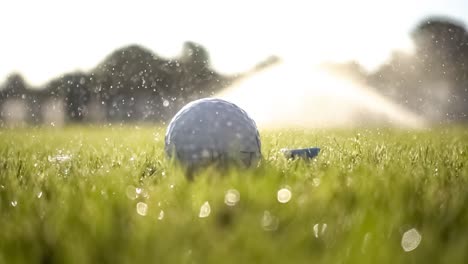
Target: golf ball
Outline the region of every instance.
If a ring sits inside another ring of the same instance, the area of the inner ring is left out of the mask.
[[[206,98],[191,102],[185,106],[174,116],[169,125],[165,137],[165,152],[168,157],[176,159],[183,165],[190,167],[196,167],[215,163],[219,165],[236,164],[245,167],[256,166],[261,156],[261,144],[258,130],[254,121],[250,118],[246,112],[234,104],[224,100],[212,98]]]

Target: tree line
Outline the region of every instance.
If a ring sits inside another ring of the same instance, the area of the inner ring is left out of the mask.
[[[221,75],[212,69],[208,52],[201,45],[188,41],[184,46],[182,52],[177,58],[167,59],[160,56],[143,47],[135,45],[124,47],[110,54],[104,61],[88,72],[72,72],[51,80],[42,87],[30,87],[19,74],[11,74],[0,88],[0,123],[14,113],[18,108],[8,111],[4,106],[9,101],[22,102],[25,106],[24,118],[30,123],[44,123],[44,111],[48,105],[62,105],[65,121],[72,122],[87,122],[168,121],[184,104],[196,99],[210,96],[226,87],[239,77]],[[468,33],[465,26],[458,21],[443,17],[431,17],[418,24],[411,33],[415,49],[412,53],[394,52],[390,59],[376,70],[371,72],[365,71],[362,66],[355,62],[340,64],[327,64],[328,69],[345,74],[366,84],[397,103],[435,122],[468,122]],[[274,58],[257,66],[259,70],[275,62]]]
[[[48,103],[62,102],[65,121],[72,122],[104,121],[109,122],[136,121],[166,121],[183,105],[192,100],[212,95],[231,83],[236,77],[221,75],[211,68],[208,52],[199,44],[191,42],[185,42],[181,56],[171,59],[162,58],[144,47],[136,45],[127,46],[113,52],[102,62],[89,72],[71,72],[52,80],[41,87],[30,87],[20,74],[11,74],[0,88],[0,120],[6,118],[11,113],[1,106],[9,100],[15,100],[24,104],[26,113],[24,118],[30,123],[44,123],[43,111]]]

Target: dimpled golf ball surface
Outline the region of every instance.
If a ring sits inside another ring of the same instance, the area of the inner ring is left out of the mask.
[[[165,140],[165,151],[169,158],[173,157],[186,166],[194,166],[210,164],[214,162],[224,164],[231,163],[235,163],[246,167],[255,166],[258,162],[261,156],[261,144],[258,130],[254,121],[250,118],[246,112],[234,104],[220,99],[207,98],[194,101],[183,107],[174,117],[170,123],[167,130]]]

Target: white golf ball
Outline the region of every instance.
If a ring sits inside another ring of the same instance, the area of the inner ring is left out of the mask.
[[[191,102],[182,108],[173,118],[168,127],[165,138],[165,152],[169,158],[174,158],[184,165],[190,167],[197,167],[215,163],[220,165],[235,164],[248,167],[257,165],[261,155],[261,144],[258,130],[254,121],[250,118],[246,112],[234,104],[220,99],[206,98]]]

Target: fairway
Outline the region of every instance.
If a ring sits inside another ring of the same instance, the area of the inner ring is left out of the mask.
[[[257,168],[249,170],[236,170],[221,172],[207,170],[190,182],[185,179],[182,170],[166,159],[164,153],[165,127],[124,125],[113,125],[104,127],[76,126],[61,128],[21,128],[0,130],[0,263],[331,263],[466,263],[468,255],[468,131],[465,127],[437,128],[429,130],[369,129],[288,130],[260,131],[263,159]],[[286,160],[278,150],[285,148],[316,147],[323,149],[318,157],[308,162],[301,160]]]

